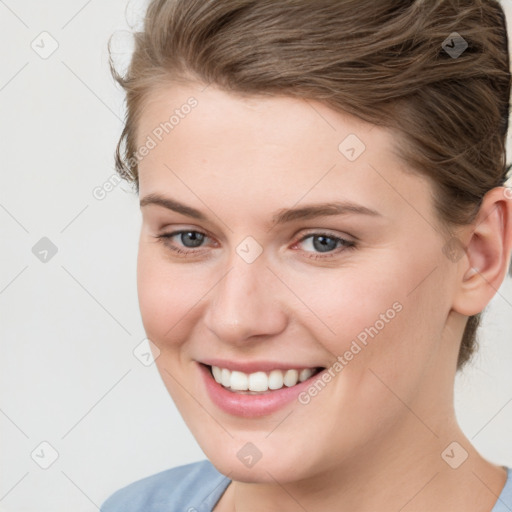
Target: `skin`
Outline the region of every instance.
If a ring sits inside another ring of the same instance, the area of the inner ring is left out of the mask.
[[[454,415],[453,391],[459,345],[467,316],[483,310],[505,277],[511,250],[512,209],[502,187],[488,192],[475,223],[451,231],[467,248],[457,261],[446,257],[443,248],[449,237],[433,208],[431,182],[406,167],[394,151],[398,136],[317,102],[285,97],[241,97],[204,84],[182,83],[153,90],[138,126],[138,144],[192,95],[199,103],[139,164],[140,198],[157,193],[202,211],[207,220],[199,220],[154,204],[143,205],[138,262],[138,292],[142,319],[148,337],[155,345],[156,364],[167,389],[195,438],[214,466],[233,480],[215,507],[215,512],[290,511],[490,511],[505,483],[505,470],[484,460],[460,430]],[[292,362],[299,366],[330,366],[364,328],[372,325],[397,301],[403,307],[307,406],[294,402],[270,415],[246,419],[227,414],[211,403],[198,370],[197,360],[215,357],[241,361],[270,360]],[[295,220],[272,228],[272,216],[281,209],[333,201],[349,201],[376,210],[380,215],[347,214]],[[354,162],[349,161],[337,148],[348,134],[356,134],[367,148]],[[300,242],[303,236],[326,232],[332,236],[355,242],[353,249],[338,245],[323,253],[311,236]],[[264,250],[251,264],[236,254],[237,246],[250,235]],[[160,234],[192,229],[207,235],[199,247],[190,246],[190,238],[157,239]],[[263,454],[255,465],[247,468],[235,455],[249,441]],[[458,443],[453,457],[469,456],[456,470],[451,468],[440,455],[453,441]],[[171,246],[192,252],[186,255],[174,253]]]

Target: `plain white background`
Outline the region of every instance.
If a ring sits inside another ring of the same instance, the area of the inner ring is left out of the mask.
[[[146,366],[134,355],[143,353],[145,335],[139,313],[136,286],[136,260],[140,215],[137,197],[127,184],[118,184],[100,201],[92,192],[114,178],[113,152],[121,130],[124,113],[123,95],[109,75],[106,46],[109,35],[120,30],[114,46],[120,63],[126,62],[128,48],[123,31],[140,19],[145,0],[120,1],[78,0],[0,0],[0,32],[3,44],[0,72],[0,137],[2,153],[0,199],[0,340],[2,348],[0,367],[0,429],[2,468],[0,475],[0,510],[14,512],[94,512],[114,490],[142,477],[171,467],[205,458],[165,390],[154,365]],[[457,378],[456,407],[464,431],[485,456],[497,463],[512,465],[512,328],[512,281],[509,277],[489,306],[481,333],[481,349],[473,364]],[[504,0],[511,27],[512,3]]]

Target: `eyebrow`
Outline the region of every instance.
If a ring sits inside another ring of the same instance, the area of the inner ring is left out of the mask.
[[[140,206],[141,208],[147,205],[152,204],[158,205],[181,214],[195,218],[201,220],[207,220],[206,216],[203,213],[196,209],[183,204],[173,199],[156,194],[149,194],[140,200]]]
[[[356,214],[372,216],[383,216],[377,211],[369,208],[352,202],[328,202],[299,207],[283,209],[278,210],[272,217],[272,226],[283,224],[297,220],[305,220],[323,216],[328,216],[348,214]],[[181,214],[200,220],[207,221],[207,217],[200,211],[192,207],[183,204],[171,198],[162,196],[154,193],[146,196],[140,200],[140,208],[152,204],[158,205]]]

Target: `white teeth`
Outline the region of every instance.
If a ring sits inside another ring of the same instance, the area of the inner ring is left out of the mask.
[[[283,380],[285,385],[288,387],[295,386],[293,385],[297,384],[298,378],[298,370],[293,369],[289,369],[285,374]]]
[[[268,391],[268,378],[265,372],[257,372],[249,375],[249,381],[248,386],[249,390],[254,391]]]
[[[212,366],[212,373],[215,381],[225,387],[234,391],[265,392],[269,390],[277,390],[284,387],[282,386],[291,387],[310,378],[315,373],[315,369],[307,368],[301,370],[291,369],[285,371],[277,370],[273,370],[268,373],[261,371],[249,374],[238,371],[233,371],[223,368]]]
[[[219,367],[213,366],[212,367],[212,372],[215,379],[218,383],[221,383],[222,381],[222,371]]]
[[[225,387],[230,387],[230,381],[231,373],[230,371],[226,369],[222,369],[221,372],[221,378],[220,383]]]
[[[270,372],[268,379],[268,389],[274,390],[281,389],[283,386],[283,374],[281,370],[274,370]]]
[[[231,371],[230,385],[231,389],[239,391],[243,391],[248,390],[248,383],[249,379],[247,374],[237,371]]]
[[[313,374],[313,370],[309,368],[304,368],[306,369],[301,370],[299,376],[299,381],[302,382],[306,380],[312,376]]]

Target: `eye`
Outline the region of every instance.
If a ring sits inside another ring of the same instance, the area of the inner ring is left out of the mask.
[[[345,250],[355,248],[355,242],[347,240],[343,238],[335,236],[329,233],[311,233],[302,237],[295,245],[303,243],[307,253],[309,253],[307,257],[316,259],[334,256]],[[327,256],[321,256],[323,252]]]
[[[166,233],[156,236],[157,240],[162,243],[168,248],[176,253],[185,254],[193,253],[195,249],[201,246],[205,239],[209,238],[205,233],[194,230],[182,230],[170,233]],[[180,245],[176,245],[176,240]]]
[[[206,235],[202,233],[195,231],[184,231],[179,233],[180,240],[186,247],[193,248],[200,246],[204,239]]]

